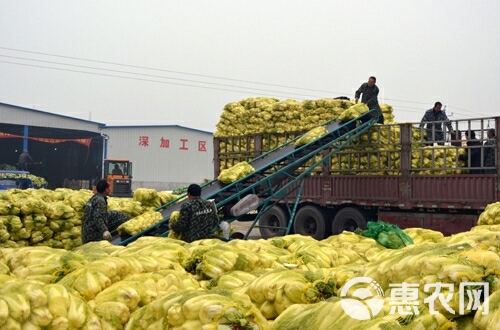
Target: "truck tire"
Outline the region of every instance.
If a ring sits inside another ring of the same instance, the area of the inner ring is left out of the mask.
[[[275,205],[265,212],[259,219],[259,226],[280,227],[287,227],[288,223],[288,217],[283,209],[279,206]],[[279,236],[283,236],[287,233],[285,229],[279,229],[267,228],[259,227],[260,235],[265,239],[271,238]]]
[[[353,231],[358,228],[362,229],[366,229],[366,220],[364,215],[362,211],[356,208],[352,207],[347,207],[340,210],[335,216],[332,223],[332,234],[336,235],[344,231]]]
[[[316,207],[311,205],[307,205],[299,209],[296,214],[293,226],[295,233],[306,236],[310,236],[316,239],[316,240],[320,240],[324,238],[326,233],[326,221],[325,217],[323,213],[320,209]]]

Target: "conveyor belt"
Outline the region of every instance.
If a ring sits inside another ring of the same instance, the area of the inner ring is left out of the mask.
[[[328,133],[304,146],[296,147],[293,142],[298,138],[288,142],[248,162],[254,167],[255,171],[236,182],[226,185],[215,179],[203,185],[201,195],[202,199],[214,199],[218,209],[226,207],[227,209],[249,194],[256,194],[260,199],[262,204],[267,204],[272,197],[283,198],[284,190],[289,186],[306,177],[319,163],[313,164],[304,171],[299,171],[299,175],[295,174],[299,168],[326,150],[330,150],[327,156],[321,155],[326,159],[347,145],[356,137],[366,131],[376,123],[379,115],[378,110],[371,110],[361,116],[348,122],[335,121],[327,124],[326,128]],[[132,237],[123,237],[119,245],[125,245],[144,235],[158,235],[165,236],[168,232],[168,221],[172,213],[181,209],[181,206],[188,201],[183,199],[187,196],[183,195],[176,200],[164,205],[157,210],[161,212],[164,219],[161,223],[155,225]],[[358,121],[362,121],[360,125],[356,126]]]

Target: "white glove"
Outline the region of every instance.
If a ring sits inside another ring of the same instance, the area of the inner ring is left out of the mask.
[[[221,221],[219,225],[219,226],[223,233],[223,237],[226,237],[224,238],[229,239],[230,235],[230,230],[231,228],[229,223],[225,221]]]
[[[103,238],[104,240],[108,240],[108,241],[112,238],[110,233],[109,231],[105,231],[103,234]]]

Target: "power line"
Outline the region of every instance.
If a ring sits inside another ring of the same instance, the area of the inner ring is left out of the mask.
[[[46,63],[60,65],[82,68],[86,69],[97,70],[119,73],[124,74],[129,74],[142,76],[155,78],[168,79],[179,81],[183,81],[187,82],[194,83],[208,84],[218,86],[236,88],[250,88],[250,89],[262,92],[283,93],[283,91],[271,91],[263,89],[252,87],[237,86],[217,83],[208,82],[186,79],[170,77],[155,75],[148,74],[138,73],[127,71],[116,70],[110,69],[105,69],[94,67],[62,63],[50,61],[29,59],[20,57],[16,57],[3,55],[0,55],[0,57],[5,57],[23,60],[25,60]],[[292,95],[306,96],[317,97],[317,96],[308,95],[295,93],[288,93]],[[23,65],[23,63],[19,63],[11,62],[15,64]],[[54,68],[52,67],[43,67],[46,68]]]
[[[127,79],[132,80],[143,81],[183,86],[200,88],[233,92],[244,93],[249,93],[253,90],[265,91],[266,92],[279,93],[272,96],[280,96],[289,98],[291,94],[292,95],[307,96],[307,97],[318,98],[318,96],[309,95],[293,93],[289,93],[288,95],[282,94],[287,92],[273,91],[268,91],[260,89],[252,88],[251,87],[246,90],[239,90],[220,88],[206,86],[202,86],[189,84],[178,83],[141,78],[135,77],[129,77],[109,74],[92,72],[83,71],[64,68],[49,67],[40,65],[29,64],[25,63],[20,63],[5,61],[0,60],[0,63],[5,63],[26,66],[49,69],[61,71],[80,73],[86,74],[103,76],[110,77]],[[233,87],[240,88],[238,85]]]
[[[243,88],[243,90],[230,89],[196,85],[179,83],[134,77],[128,77],[124,76],[75,70],[37,65],[24,63],[19,63],[7,61],[0,61],[0,63],[5,63],[17,65],[26,66],[71,72],[95,75],[118,78],[141,81],[160,83],[182,86],[208,89],[241,93],[252,93],[256,91],[269,93],[269,97],[276,97],[278,96],[286,98],[292,97],[291,95],[314,98],[321,98],[318,96],[294,93],[282,94],[288,92],[278,91],[272,91],[256,88],[221,84],[199,81],[176,78],[153,75],[115,70],[110,70],[69,64],[59,63],[55,63],[56,64],[99,70],[109,71],[118,73],[140,75],[165,79],[170,79],[196,83],[208,84],[225,87]],[[393,109],[397,111],[401,109],[413,109],[405,111],[416,113],[421,113],[422,109],[418,108],[403,106],[395,104],[392,104]],[[468,111],[464,109],[464,111],[472,113],[474,115],[481,114],[485,116],[490,116],[487,114]],[[43,62],[55,64],[53,63],[55,62],[39,60],[32,60],[35,61]],[[9,56],[0,55],[4,57],[13,57]],[[464,114],[464,116],[472,116]],[[462,113],[457,111],[458,114]]]
[[[472,111],[467,110],[458,108],[451,106],[448,105],[447,113],[456,113],[465,116],[474,117],[478,115],[490,116],[490,114]],[[392,108],[403,109],[411,109],[418,110],[419,113],[420,112],[425,112],[425,110],[423,109],[411,107],[396,105],[398,104],[390,104],[394,107]],[[408,110],[408,112],[418,112],[414,111]],[[464,112],[471,113],[469,114],[465,114]],[[387,100],[391,100],[389,99],[384,99]],[[459,110],[461,111],[456,111]]]
[[[429,104],[428,102],[424,102],[410,101],[401,100],[388,98],[384,98],[384,99],[392,101],[403,102],[407,103],[420,104]]]
[[[401,109],[412,109],[416,111],[409,110],[407,111],[412,112],[422,112],[422,109],[418,108],[403,106],[398,105],[394,104],[392,104],[390,105],[394,108],[398,107],[396,108]]]
[[[66,56],[54,54],[23,50],[4,47],[0,47],[0,49],[47,56],[69,59],[110,65],[114,65],[133,68],[150,70],[155,71],[172,73],[186,75],[215,79],[246,83],[285,88],[316,92],[321,93],[343,95],[353,95],[350,93],[346,93],[313,89],[284,85],[259,82],[215,76],[190,73],[178,71],[154,68],[113,62],[88,59],[78,57]],[[401,100],[397,99],[385,98],[387,100],[407,103],[420,104],[428,104],[428,102],[422,102]],[[60,63],[47,61],[49,63],[55,63],[65,65],[71,65]],[[29,60],[46,62],[41,60],[26,59]],[[1,55],[2,56],[10,57],[11,56]],[[168,78],[172,80],[177,78]],[[226,87],[229,85],[221,85]],[[99,70],[105,70],[104,68]],[[114,71],[113,69],[108,71]],[[215,85],[219,84],[213,83]]]
[[[70,59],[84,61],[128,67],[142,69],[164,72],[194,76],[207,78],[224,80],[247,83],[263,85],[276,87],[296,89],[316,92],[325,93],[330,93],[342,95],[346,93],[338,93],[330,91],[327,91],[298,87],[283,85],[258,82],[236,79],[215,76],[198,74],[184,72],[171,70],[161,69],[154,68],[141,66],[131,65],[113,62],[104,61],[88,59],[76,57],[66,56],[46,53],[30,51],[16,49],[4,47],[0,47],[0,49],[15,51],[34,54],[48,56]]]
[[[479,113],[479,115],[490,116],[490,115],[485,113],[474,111],[472,111],[455,107],[453,106],[449,106],[450,108],[462,111],[467,112],[471,114],[473,115],[471,116],[477,116]],[[455,111],[455,112],[460,113],[459,111]]]
[[[197,74],[171,70],[153,68],[149,67],[125,64],[113,62],[96,60],[39,52],[18,49],[5,47],[0,47],[0,49],[25,53],[90,62],[133,68],[172,73],[199,77],[231,81],[245,83],[284,88],[330,94],[345,95],[352,95],[349,93],[343,93],[283,85],[228,78],[216,76]],[[5,57],[31,61],[41,62],[59,65],[64,65],[89,69],[113,72],[165,79],[168,79],[193,83],[207,84],[217,86],[233,88],[247,88],[252,91],[256,91],[270,93],[280,93],[273,96],[289,97],[289,95],[318,98],[325,96],[320,96],[281,91],[269,90],[251,87],[238,86],[178,78],[131,72],[78,65],[42,60],[33,59],[4,55],[0,56]],[[170,84],[182,86],[202,88],[234,92],[250,92],[220,88],[214,88],[203,86],[185,84],[181,84],[145,79],[126,77],[106,74],[102,74],[73,70],[48,67],[25,64],[5,61],[0,62],[21,65],[64,71],[98,75],[136,80]],[[392,101],[416,104],[428,104],[428,102],[411,101],[388,98],[384,98],[385,100]],[[486,114],[450,106],[451,108],[475,114],[489,115]],[[398,108],[416,109],[418,108],[405,107],[401,106]],[[289,94],[285,96],[281,93]]]

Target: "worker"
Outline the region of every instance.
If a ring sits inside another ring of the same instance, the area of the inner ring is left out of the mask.
[[[431,145],[435,142],[440,145],[444,145],[444,136],[442,128],[442,122],[444,122],[449,130],[450,134],[455,134],[452,126],[445,112],[441,110],[442,106],[442,102],[435,102],[434,107],[426,111],[421,121],[420,125],[421,129],[427,122],[427,129],[426,127],[427,135],[426,139],[428,145]]]
[[[189,243],[198,240],[212,237],[212,233],[218,224],[218,216],[212,202],[201,199],[201,187],[196,184],[192,184],[187,188],[188,199],[189,201],[181,206],[179,217],[176,222],[169,224],[171,230],[182,234],[182,240],[183,240]]]
[[[119,225],[130,219],[130,216],[120,211],[107,211],[107,199],[110,193],[110,184],[104,179],[100,179],[96,185],[96,192],[89,200],[85,206],[82,221],[82,243],[84,244],[92,241],[111,240],[111,232],[115,231]]]
[[[362,84],[355,93],[355,103],[357,104],[362,93],[361,102],[367,105],[370,110],[374,109],[378,110],[378,124],[384,124],[384,118],[379,105],[378,100],[379,89],[376,85],[376,77],[370,76],[367,82]]]
[[[29,153],[27,149],[24,149],[22,153],[20,155],[18,161],[18,166],[20,170],[24,171],[28,171],[28,164],[33,163],[33,160]]]
[[[488,129],[487,134],[488,140],[484,142],[484,167],[495,167],[496,150],[497,140],[495,133],[495,129],[491,128],[492,129]],[[493,168],[491,169],[485,169],[484,172],[486,174],[496,174],[497,170]]]
[[[467,144],[468,148],[466,148],[466,153],[459,156],[459,160],[466,162],[470,168],[469,173],[472,174],[481,174],[481,169],[471,169],[473,168],[481,167],[481,142],[476,139],[475,131],[466,131],[465,136],[467,140]]]
[[[118,164],[116,164],[115,163],[114,168],[112,171],[112,175],[122,175],[123,173],[121,169],[120,169]]]

